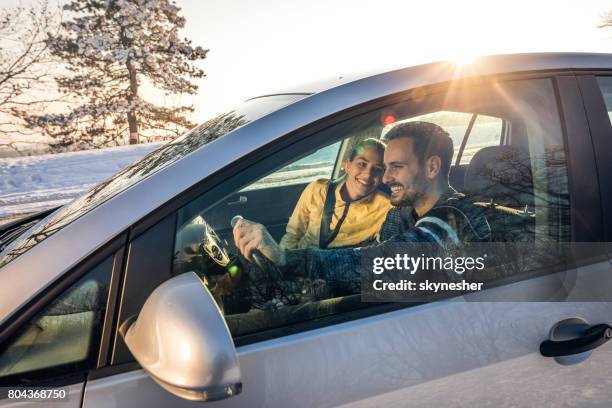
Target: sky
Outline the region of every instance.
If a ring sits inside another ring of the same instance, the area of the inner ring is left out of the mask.
[[[572,51],[579,52],[612,52],[612,32],[597,27],[607,10],[612,10],[612,0],[518,0],[512,1],[478,0],[432,0],[424,1],[369,0],[311,0],[305,1],[283,0],[175,0],[187,22],[184,33],[194,43],[210,50],[206,59],[200,63],[207,76],[197,82],[199,89],[197,96],[167,96],[147,90],[143,93],[159,103],[192,103],[196,109],[192,120],[198,124],[212,115],[227,111],[247,98],[322,79],[379,69],[384,70],[467,56],[522,52]],[[4,7],[31,3],[35,0],[1,0]]]
[[[612,10],[612,0],[569,1],[563,0],[468,1],[314,0],[300,2],[289,0],[228,0],[222,1],[200,0],[176,0],[187,20],[185,33],[194,43],[210,50],[202,64],[207,76],[198,82],[200,89],[197,97],[179,99],[193,102],[196,109],[194,120],[198,122],[213,114],[230,109],[244,99],[320,79],[381,68],[386,70],[429,62],[468,56],[523,52],[573,51],[578,52],[612,52],[612,32],[597,27],[607,10]]]

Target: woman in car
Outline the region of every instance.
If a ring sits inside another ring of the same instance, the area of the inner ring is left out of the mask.
[[[379,190],[384,172],[383,159],[385,144],[377,139],[370,138],[357,143],[352,149],[348,159],[343,164],[345,176],[336,181],[321,178],[309,184],[302,193],[289,221],[283,238],[280,244],[287,249],[296,249],[312,247],[331,248],[358,246],[375,238],[391,206],[386,195]]]

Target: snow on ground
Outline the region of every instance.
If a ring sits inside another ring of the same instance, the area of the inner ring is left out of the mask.
[[[151,143],[138,145],[47,155],[10,158],[0,158],[0,226],[23,215],[59,206],[67,203],[136,160],[159,147],[163,143]],[[244,190],[297,183],[305,183],[321,177],[327,177],[332,171],[336,153],[332,150],[326,151],[321,150],[268,176],[249,186]]]
[[[136,160],[161,146],[161,142],[92,150],[35,156],[7,158],[0,159],[0,224],[19,215],[35,212],[65,204]]]

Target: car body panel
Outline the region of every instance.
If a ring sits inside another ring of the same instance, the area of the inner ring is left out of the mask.
[[[308,407],[363,406],[434,407],[447,406],[451,400],[456,407],[497,407],[512,401],[512,406],[531,407],[556,406],[605,407],[612,398],[612,389],[609,385],[612,369],[606,362],[612,358],[612,344],[608,343],[596,349],[586,362],[565,367],[539,354],[539,344],[548,338],[548,332],[557,322],[568,317],[581,317],[591,324],[609,321],[612,309],[611,302],[480,302],[473,298],[482,294],[474,294],[450,300],[418,306],[237,348],[243,377],[243,393],[227,400],[206,404],[211,407]],[[146,406],[151,408],[168,406],[179,407],[196,407],[194,403],[180,399],[166,392],[142,371],[140,370],[87,382],[84,407]],[[596,289],[601,283],[601,275],[610,272],[608,261],[579,270],[577,283],[565,272],[488,290],[487,297],[527,294],[532,285],[553,289],[550,294],[565,286],[568,300],[586,288]],[[612,290],[610,282],[603,290]]]

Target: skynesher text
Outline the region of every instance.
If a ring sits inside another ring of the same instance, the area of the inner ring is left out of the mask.
[[[409,280],[401,280],[398,282],[384,282],[381,280],[375,280],[373,283],[374,290],[379,291],[391,290],[392,291],[413,291],[417,290],[422,291],[428,291],[436,293],[439,291],[474,291],[481,290],[483,283],[481,282],[467,282],[463,280],[460,282],[435,282],[427,280],[423,282],[413,282]]]

